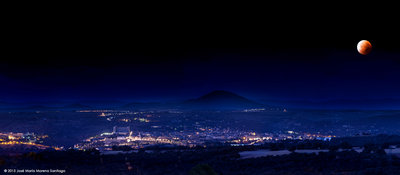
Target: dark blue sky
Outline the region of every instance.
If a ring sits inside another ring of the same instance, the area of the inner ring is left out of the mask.
[[[365,56],[359,55],[356,50],[357,38],[352,42],[342,42],[352,49],[334,48],[267,48],[212,48],[204,49],[196,48],[184,49],[165,54],[155,48],[151,51],[161,55],[128,53],[105,55],[89,55],[90,59],[84,60],[86,56],[64,56],[50,55],[41,63],[19,64],[14,62],[2,63],[2,70],[0,76],[1,86],[0,91],[3,100],[56,100],[107,99],[139,100],[143,101],[185,99],[199,96],[213,90],[228,90],[255,99],[290,99],[313,100],[391,98],[400,98],[400,68],[399,53],[377,48],[369,55]],[[58,59],[71,62],[65,64],[57,63]],[[133,62],[130,60],[141,60],[145,61]],[[39,58],[33,54],[32,59]],[[374,43],[378,47],[380,43]]]
[[[20,26],[10,27],[2,41],[6,46],[1,48],[0,71],[0,100],[5,101],[74,100],[96,99],[109,100],[132,100],[149,101],[178,100],[197,97],[214,90],[228,90],[253,99],[286,99],[309,100],[400,98],[400,48],[393,36],[373,38],[372,34],[352,35],[341,30],[322,30],[323,26],[303,28],[309,24],[290,23],[290,25],[278,25],[271,22],[267,25],[253,25],[251,20],[239,24],[236,20],[221,24],[217,21],[202,23],[195,21],[191,23],[159,19],[159,21],[146,20],[142,23],[136,21],[133,26],[109,24],[106,28],[103,21],[98,24],[84,25],[80,23],[67,25],[63,22],[58,23],[38,22],[30,23],[28,18],[26,25],[30,26],[29,30]],[[369,39],[373,46],[372,52],[366,56],[358,54],[356,48],[358,40]]]

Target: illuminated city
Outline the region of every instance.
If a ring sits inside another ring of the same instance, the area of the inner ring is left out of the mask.
[[[340,20],[336,25],[333,19],[321,15],[325,8],[309,6],[320,11],[314,12],[295,5],[299,10],[292,14],[285,4],[283,10],[271,4],[233,7],[226,3],[222,8],[208,3],[220,13],[215,15],[207,8],[195,9],[200,3],[194,6],[176,5],[181,11],[162,5],[161,9],[139,5],[124,5],[100,7],[95,2],[88,7],[78,4],[63,12],[62,6],[50,4],[43,5],[48,11],[28,5],[26,10],[20,1],[17,9],[4,4],[0,53],[0,174],[70,175],[400,175],[400,42],[394,37],[399,35],[398,31],[386,36],[373,34],[372,28],[385,29],[380,33],[389,34],[394,27],[384,24],[387,18],[378,18],[382,24],[376,26],[361,20],[369,19],[382,11],[397,11],[359,7],[363,12],[345,18],[356,24],[357,35],[346,36],[353,27]],[[343,9],[337,8],[329,15],[335,17],[342,13]],[[87,13],[82,15],[77,7]],[[391,21],[397,25],[398,18]],[[305,12],[312,15],[302,16]]]
[[[37,135],[34,133],[28,133],[30,132],[24,133],[16,133],[11,132],[7,133],[0,133],[0,147],[12,147],[17,145],[21,145],[30,146],[38,149],[43,150],[51,148],[55,150],[61,150],[62,148],[47,146],[42,144],[44,139],[45,139],[49,136],[47,135]]]
[[[155,133],[143,132],[133,133],[129,128],[122,132],[118,131],[114,131],[110,133],[103,133],[98,136],[91,137],[85,140],[83,143],[77,144],[73,148],[83,150],[85,149],[96,148],[100,150],[112,150],[112,146],[129,146],[135,149],[143,148],[147,146],[161,145],[180,146],[186,146],[190,147],[197,146],[205,146],[205,143],[210,142],[225,143],[233,146],[256,145],[260,145],[264,143],[275,142],[281,140],[319,140],[330,141],[334,136],[331,135],[327,136],[316,134],[302,133],[302,134],[292,131],[287,131],[287,133],[275,134],[266,133],[244,132],[233,131],[228,129],[220,130],[217,128],[210,128],[206,129],[202,128],[198,128],[198,131],[192,133],[180,132],[175,132],[158,135]],[[114,128],[119,129],[119,126]]]

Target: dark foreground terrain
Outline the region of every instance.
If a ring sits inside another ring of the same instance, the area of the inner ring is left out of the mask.
[[[243,159],[238,152],[259,149],[260,147],[251,146],[243,147],[233,147],[225,146],[201,148],[155,148],[122,154],[103,155],[96,150],[78,151],[74,150],[62,151],[45,151],[37,153],[27,153],[17,156],[0,156],[0,168],[3,174],[3,169],[54,169],[65,170],[65,174],[179,174],[190,174],[195,175],[218,174],[265,174],[269,175],[282,174],[312,175],[327,174],[344,174],[348,175],[371,174],[400,174],[400,159],[397,155],[387,154],[383,150],[383,145],[365,145],[363,152],[357,152],[351,149],[337,151],[350,145],[344,144],[335,146],[317,143],[281,143],[279,144],[264,145],[263,147],[267,149],[272,149],[278,146],[291,150],[299,146],[312,148],[321,147],[330,151],[317,153],[305,154],[292,152],[291,154],[276,156],[271,156]],[[49,173],[52,174],[61,174],[59,173]]]

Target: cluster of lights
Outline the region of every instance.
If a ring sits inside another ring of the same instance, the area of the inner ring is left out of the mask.
[[[40,149],[43,149],[50,148],[50,146],[48,146],[36,143],[34,142],[44,142],[39,140],[41,140],[49,137],[47,136],[49,135],[36,135],[33,133],[29,133],[25,134],[21,133],[15,133],[9,132],[11,133],[0,133],[0,137],[1,136],[4,138],[0,138],[0,145],[29,145],[34,146]],[[61,148],[57,147],[51,147],[54,148],[56,150],[61,150]]]

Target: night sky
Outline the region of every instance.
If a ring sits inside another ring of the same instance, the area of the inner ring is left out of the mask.
[[[315,28],[316,24],[305,29],[299,24],[283,25],[271,22],[266,25],[255,25],[235,22],[221,23],[217,20],[211,22],[173,21],[161,19],[157,21],[147,20],[141,21],[133,20],[113,23],[80,21],[74,24],[61,22],[55,23],[47,21],[40,22],[24,21],[3,33],[0,64],[0,100],[5,101],[74,100],[105,100],[162,101],[179,100],[197,97],[214,90],[228,90],[252,99],[284,99],[311,100],[400,98],[400,46],[393,38],[368,35],[353,35],[340,31]],[[373,46],[372,52],[365,56],[358,54],[356,47],[358,42],[364,39],[369,40]]]

